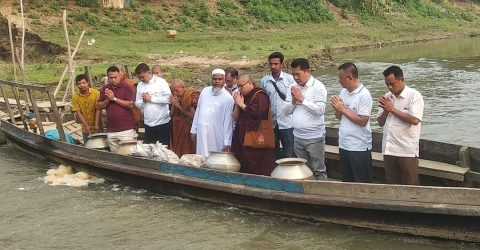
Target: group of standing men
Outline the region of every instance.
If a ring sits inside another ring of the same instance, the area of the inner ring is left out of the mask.
[[[284,71],[284,56],[278,51],[267,57],[271,73],[262,78],[258,87],[248,75],[239,76],[238,71],[232,68],[212,70],[212,85],[203,89],[200,94],[196,91],[186,88],[183,82],[174,79],[171,86],[160,76],[154,74],[146,64],[139,64],[135,70],[139,82],[136,87],[128,82],[124,74],[116,67],[112,66],[107,71],[108,82],[99,93],[81,82],[87,78],[80,76],[77,81],[80,92],[73,99],[73,110],[84,127],[92,128],[92,115],[84,112],[77,103],[79,99],[96,99],[90,95],[98,96],[98,100],[93,107],[96,119],[93,123],[98,132],[99,110],[106,109],[109,146],[115,148],[121,140],[135,139],[138,122],[132,110],[139,109],[143,115],[145,131],[144,143],[160,142],[171,147],[178,154],[195,153],[207,157],[211,151],[232,151],[242,164],[242,172],[267,175],[273,170],[275,158],[294,157],[304,158],[317,179],[327,179],[324,153],[326,132],[324,117],[329,103],[340,121],[339,134],[339,146],[345,181],[372,182],[372,136],[370,124],[373,101],[370,92],[360,81],[357,67],[352,63],[342,64],[339,68],[339,79],[342,89],[339,94],[327,100],[327,90],[323,83],[312,76],[308,59],[296,58],[290,63],[292,75]],[[384,129],[382,148],[387,183],[418,185],[418,173],[419,140],[423,113],[423,98],[419,92],[405,85],[403,71],[397,66],[390,66],[383,73],[389,92],[378,100],[381,111],[377,120]],[[244,144],[246,134],[259,128],[261,121],[269,120],[271,110],[275,139],[275,149],[251,148]],[[83,129],[89,133],[92,129]]]

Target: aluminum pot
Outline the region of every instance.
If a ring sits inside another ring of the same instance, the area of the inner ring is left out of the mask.
[[[311,179],[313,178],[313,173],[310,169],[306,164],[307,160],[300,158],[285,158],[275,161],[278,165],[271,174],[272,177],[282,179],[296,180]]]
[[[117,149],[114,153],[120,154],[123,155],[131,155],[136,152],[137,142],[136,140],[130,140],[126,141],[121,141],[118,143],[119,145]]]
[[[106,133],[96,133],[98,134],[94,134],[90,135],[84,145],[86,148],[93,149],[97,149],[101,150],[110,148],[109,147],[108,144],[107,137]]]
[[[210,152],[210,155],[207,157],[206,164],[208,168],[232,172],[238,172],[240,169],[240,162],[234,157],[233,153],[225,152]]]

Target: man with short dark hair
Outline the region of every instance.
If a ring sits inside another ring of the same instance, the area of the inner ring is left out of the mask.
[[[277,157],[279,158],[290,157],[294,157],[294,150],[293,148],[294,140],[292,124],[292,115],[283,113],[284,107],[288,104],[286,98],[291,86],[295,84],[295,81],[292,75],[283,71],[283,67],[284,57],[282,53],[278,52],[275,52],[269,55],[268,60],[271,73],[263,77],[260,82],[260,87],[263,88],[269,97],[271,105],[272,117],[274,124],[274,129],[276,137]],[[280,150],[280,142],[282,146],[282,150]]]
[[[86,142],[90,134],[95,133],[99,130],[98,124],[96,122],[96,104],[99,98],[100,94],[98,90],[91,88],[90,82],[86,74],[81,74],[76,77],[75,81],[79,91],[75,93],[72,99],[72,112],[74,112],[75,117],[77,121],[81,123],[82,127],[83,141]]]
[[[416,90],[405,85],[403,72],[399,66],[391,66],[384,71],[385,83],[390,92],[379,99],[379,106],[383,109],[377,120],[383,128],[382,152],[384,156],[385,174],[387,183],[396,184],[415,185],[419,185],[418,174],[418,170],[419,144],[424,107],[424,101],[422,95]]]
[[[238,92],[238,86],[237,86],[239,79],[239,72],[235,68],[229,67],[225,69],[225,89],[233,96],[234,92]]]
[[[339,134],[339,144],[341,161],[343,166],[343,181],[367,182],[371,182],[371,174],[372,160],[371,156],[372,142],[372,136],[370,126],[370,118],[372,106],[372,98],[369,91],[360,81],[358,77],[358,70],[355,64],[351,63],[344,63],[338,68],[339,72],[339,81],[342,87],[339,96],[333,96],[331,99],[331,106],[335,109],[337,119],[340,119]]]
[[[136,127],[136,123],[132,111],[135,96],[134,92],[130,86],[122,81],[122,75],[118,67],[112,66],[107,69],[107,83],[100,91],[101,94],[97,106],[98,110],[106,109],[107,113],[107,137],[109,145],[111,151],[116,152],[121,141],[135,140],[137,136],[135,129]]]
[[[285,106],[285,113],[292,114],[292,118],[294,139],[294,151],[297,156],[307,160],[307,164],[311,169],[317,180],[326,179],[327,173],[324,156],[325,137],[326,133],[324,118],[326,107],[327,91],[323,83],[316,79],[311,75],[310,66],[308,60],[303,58],[299,58],[292,61],[291,66],[293,74],[296,84],[290,87],[290,91],[287,92],[287,103]]]
[[[171,91],[167,82],[162,78],[152,74],[148,65],[143,62],[136,67],[135,72],[136,75],[140,81],[137,87],[135,105],[144,112],[144,124],[145,130],[144,143],[149,144],[159,142],[165,145],[170,145],[170,111],[169,107],[171,95]]]

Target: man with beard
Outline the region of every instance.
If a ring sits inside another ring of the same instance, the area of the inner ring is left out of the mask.
[[[234,104],[233,98],[228,91],[224,89],[225,81],[225,71],[221,69],[216,69],[212,71],[212,85],[203,89],[200,95],[197,108],[194,117],[191,129],[191,133],[194,140],[196,139],[196,153],[208,158],[209,152],[217,152],[222,151],[229,152],[231,147],[232,133],[233,126],[232,115]]]

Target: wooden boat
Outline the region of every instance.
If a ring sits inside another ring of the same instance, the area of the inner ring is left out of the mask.
[[[50,140],[43,136],[27,131],[19,125],[4,119],[0,121],[0,130],[10,142],[29,152],[55,161],[89,168],[101,174],[112,176],[121,181],[146,187],[150,190],[248,209],[314,221],[327,222],[384,231],[473,242],[480,242],[480,189],[465,186],[478,186],[478,174],[473,170],[478,170],[480,159],[480,150],[461,146],[429,141],[422,141],[422,159],[421,167],[422,181],[438,185],[446,183],[453,186],[410,186],[381,184],[347,183],[335,181],[291,181],[247,174],[226,172],[203,168],[198,168],[115,154],[108,152],[88,149],[80,146]],[[327,162],[330,176],[334,176],[340,173],[335,148],[336,129],[329,129],[327,136]],[[376,170],[382,171],[381,160],[374,154]],[[379,134],[374,134],[374,149],[378,149]]]

